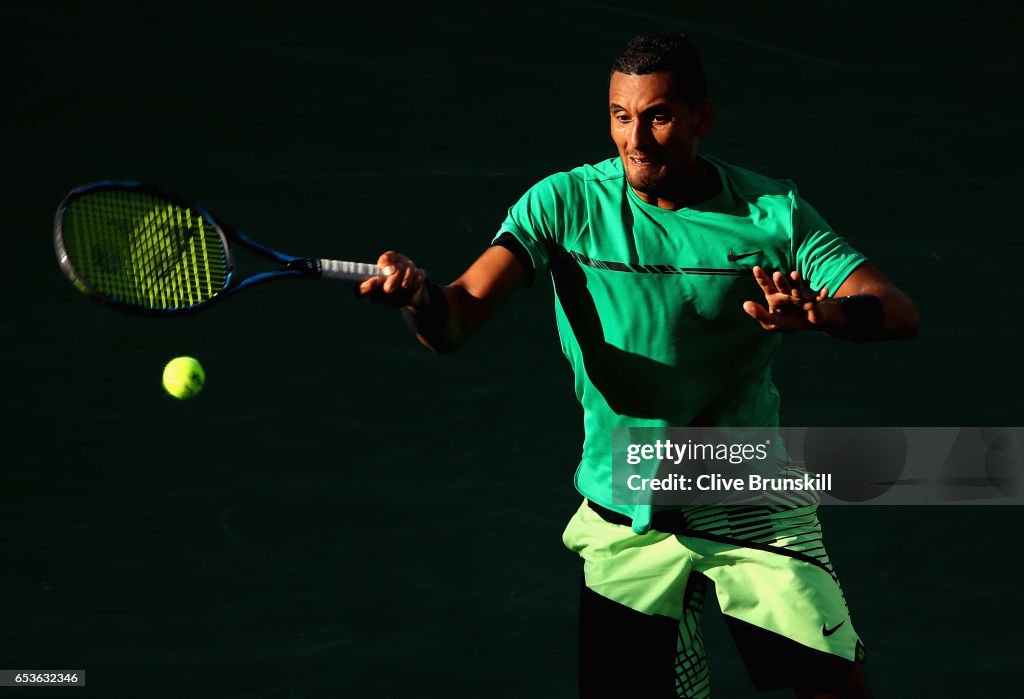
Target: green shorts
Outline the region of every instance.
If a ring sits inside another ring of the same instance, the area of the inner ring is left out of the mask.
[[[688,657],[689,673],[706,684],[706,664],[699,629],[699,617],[703,594],[693,579],[703,576],[713,582],[720,609],[727,616],[791,640],[803,646],[850,661],[863,660],[863,647],[853,626],[842,591],[822,544],[816,505],[778,511],[753,508],[696,508],[685,513],[692,525],[684,535],[652,530],[639,536],[628,526],[607,521],[584,500],[566,527],[562,541],[583,558],[586,586],[596,593],[646,615],[663,615],[680,621],[679,658]]]

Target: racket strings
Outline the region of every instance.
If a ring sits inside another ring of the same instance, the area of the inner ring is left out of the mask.
[[[70,202],[63,213],[62,232],[67,252],[83,282],[96,292],[112,300],[151,309],[172,310],[187,308],[211,299],[227,285],[230,271],[227,254],[216,226],[195,211],[146,193],[113,189],[89,192]]]

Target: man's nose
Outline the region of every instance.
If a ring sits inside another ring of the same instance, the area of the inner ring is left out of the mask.
[[[650,144],[653,140],[653,136],[649,125],[638,119],[631,124],[627,137],[627,145],[632,149],[640,149]]]

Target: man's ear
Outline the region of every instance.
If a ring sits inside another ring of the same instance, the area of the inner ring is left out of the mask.
[[[693,133],[696,138],[702,138],[709,133],[713,124],[714,116],[713,102],[709,99],[704,99],[693,106],[691,111],[694,122],[694,128]]]

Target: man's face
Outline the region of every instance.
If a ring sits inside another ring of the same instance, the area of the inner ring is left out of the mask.
[[[696,156],[699,139],[710,129],[711,117],[710,102],[705,101],[692,107],[673,90],[671,73],[636,75],[613,72],[609,87],[611,134],[624,164],[626,179],[636,192],[647,194],[670,195],[685,189],[687,173]]]

